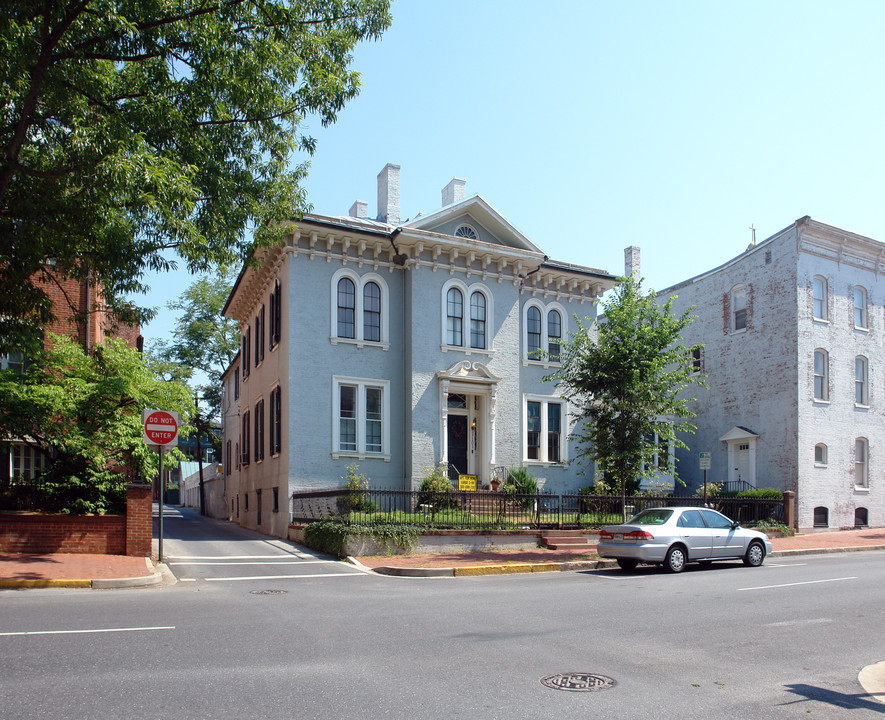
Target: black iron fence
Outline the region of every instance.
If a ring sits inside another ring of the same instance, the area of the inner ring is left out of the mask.
[[[385,490],[353,490],[341,488],[293,493],[291,497],[291,520],[297,523],[307,523],[333,517],[345,523],[366,525],[391,524],[440,529],[475,530],[501,529],[596,528],[620,522],[622,517],[622,500],[620,496],[564,494],[514,494],[484,491],[463,491],[440,492]],[[764,521],[784,522],[784,500],[770,498],[707,498],[706,505],[749,527]],[[628,516],[650,507],[683,506],[705,506],[703,498],[664,496],[634,496],[625,498]]]

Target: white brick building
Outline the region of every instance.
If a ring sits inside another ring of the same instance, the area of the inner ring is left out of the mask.
[[[675,294],[674,312],[693,306],[697,318],[684,333],[685,345],[705,344],[701,354],[692,360],[707,376],[709,390],[695,389],[698,433],[685,439],[691,450],[678,452],[679,474],[693,490],[703,482],[697,453],[712,452],[712,468],[707,474],[708,481],[742,483],[797,492],[797,527],[885,526],[885,291],[885,244],[804,217],[719,267],[658,293],[662,302]]]

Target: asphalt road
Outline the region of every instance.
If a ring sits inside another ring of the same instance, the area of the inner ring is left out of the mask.
[[[355,573],[341,564],[312,565],[313,554],[289,547],[289,557],[308,557],[303,566],[287,565],[286,545],[236,533],[228,546],[210,522],[201,541],[199,526],[188,539],[167,541],[170,557],[195,556],[192,544],[202,542],[200,554],[214,557],[229,546],[233,556],[283,555],[274,566],[222,567],[232,574],[223,580],[217,566],[181,565],[195,579],[161,588],[110,591],[36,590],[0,592],[0,718],[409,718],[679,718],[885,718],[885,706],[866,697],[856,677],[862,666],[885,659],[882,619],[885,615],[885,552],[870,552],[769,559],[761,569],[725,563],[669,576],[656,568],[528,575],[449,578],[394,578]],[[609,689],[590,692],[550,689],[540,679],[562,673],[604,675],[617,683]]]

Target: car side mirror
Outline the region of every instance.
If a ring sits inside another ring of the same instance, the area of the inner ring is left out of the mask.
[[[740,528],[740,524],[739,521],[733,521],[732,524],[732,529],[736,529]]]

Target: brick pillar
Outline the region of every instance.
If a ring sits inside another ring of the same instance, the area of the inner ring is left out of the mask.
[[[127,484],[126,540],[126,556],[150,557],[152,548],[152,501],[150,484]]]
[[[796,529],[797,525],[796,510],[796,493],[792,491],[786,491],[783,493],[784,499],[784,524],[791,528]]]

